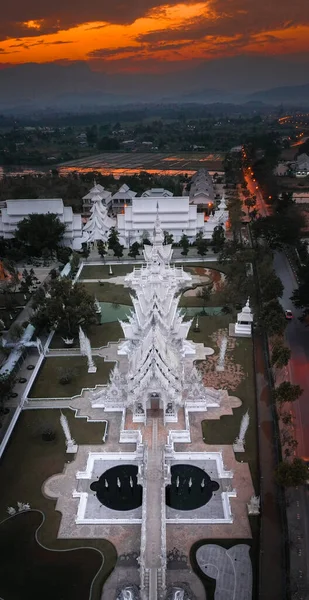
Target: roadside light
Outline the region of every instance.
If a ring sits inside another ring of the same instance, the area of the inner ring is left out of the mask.
[[[273,196],[269,195],[269,199],[273,198],[271,197]]]
[[[260,189],[258,187],[258,186],[256,186],[256,190]]]

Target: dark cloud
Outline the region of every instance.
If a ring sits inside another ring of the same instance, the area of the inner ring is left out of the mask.
[[[168,0],[168,2],[157,0],[88,0],[88,2],[82,2],[74,0],[53,0],[53,2],[45,2],[41,0],[16,0],[1,7],[0,39],[4,40],[13,37],[34,36],[40,34],[54,33],[60,30],[69,28],[77,25],[99,21],[117,24],[128,24],[145,15],[150,10],[165,4],[174,5],[182,1],[188,4],[194,4],[199,0]],[[41,21],[41,27],[40,31],[35,27],[28,27],[23,24],[30,21]]]
[[[146,56],[150,54],[166,51],[174,51],[178,50],[187,45],[187,42],[180,42],[178,43],[158,43],[145,45],[120,47],[109,49],[102,48],[91,51],[87,56],[90,59],[107,59],[116,57],[120,57],[125,54],[126,55],[134,56],[138,61],[142,56]]]
[[[203,13],[182,26],[168,29],[161,29],[140,35],[135,39],[142,43],[161,43],[180,40],[202,40],[211,35],[228,37],[232,37],[238,34],[249,36],[266,31],[286,29],[299,25],[309,25],[309,4],[307,0],[298,0],[293,9],[293,20],[291,20],[291,5],[290,0],[283,0],[279,3],[268,0],[226,0],[212,0],[210,5],[213,17]]]
[[[128,46],[124,47],[119,47],[108,49],[104,48],[96,49],[87,54],[89,58],[109,58],[111,57],[129,53],[131,54],[134,53],[140,53],[142,49],[140,46]]]

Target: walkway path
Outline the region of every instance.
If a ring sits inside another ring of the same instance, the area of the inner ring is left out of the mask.
[[[160,568],[161,542],[161,502],[162,468],[162,449],[157,445],[158,423],[155,417],[152,421],[152,447],[148,449],[148,462],[146,474],[147,484],[147,514],[146,537],[145,564],[146,568]]]
[[[261,552],[260,556],[259,591],[259,599],[264,600],[282,600],[285,596],[283,585],[284,579],[283,534],[280,516],[280,508],[278,504],[278,491],[274,479],[274,472],[277,464],[274,443],[274,431],[271,401],[271,396],[263,350],[263,345],[261,336],[255,336],[255,360],[257,391],[258,417],[259,427],[259,452],[261,475],[261,520],[260,543]]]

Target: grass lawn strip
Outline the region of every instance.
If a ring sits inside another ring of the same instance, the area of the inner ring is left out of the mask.
[[[68,356],[50,357],[45,359],[37,377],[29,393],[29,398],[69,398],[80,394],[83,388],[93,388],[99,384],[106,384],[109,378],[109,374],[115,363],[111,362],[105,362],[103,358],[98,357],[94,357],[94,361],[97,368],[97,373],[88,373],[87,361],[86,357],[78,356]],[[72,370],[74,374],[72,381],[64,385],[59,382],[61,375],[66,370]]]
[[[102,347],[107,346],[109,342],[118,342],[119,339],[123,338],[123,332],[121,327],[118,321],[113,322],[109,322],[101,325],[93,325],[88,328],[85,332],[89,338],[91,343],[92,348],[98,348]],[[62,337],[58,332],[53,337],[50,346],[51,349],[58,349],[69,348],[64,343]],[[72,346],[71,347],[75,348],[79,348],[79,339],[80,338],[76,337]]]
[[[129,288],[123,286],[105,282],[101,285],[97,282],[82,283],[88,292],[89,293],[96,297],[99,302],[108,302],[120,304],[132,305]]]
[[[138,264],[130,265],[131,264],[120,265],[111,265],[113,275],[109,275],[110,265],[106,265],[102,263],[102,265],[85,265],[82,270],[79,279],[107,279],[112,276],[125,276],[133,270],[133,267],[139,267],[142,265]]]
[[[0,464],[0,520],[7,518],[7,506],[16,506],[17,501],[30,503],[31,508],[41,510],[45,515],[46,519],[39,531],[38,540],[46,547],[58,550],[84,547],[96,548],[102,552],[104,556],[103,568],[94,584],[94,600],[99,600],[103,583],[115,565],[117,555],[114,546],[106,540],[102,539],[71,539],[57,539],[57,535],[60,524],[61,514],[55,511],[56,500],[46,498],[42,493],[43,482],[56,473],[61,473],[68,458],[65,449],[65,442],[60,423],[60,410],[44,410],[35,410],[23,411],[14,429],[14,434],[11,438]],[[63,410],[69,421],[72,435],[78,444],[101,444],[104,431],[104,423],[89,423],[84,419],[75,419],[73,410]],[[41,433],[44,427],[50,427],[56,434],[55,440],[50,442],[43,442]],[[18,571],[18,564],[14,567]]]

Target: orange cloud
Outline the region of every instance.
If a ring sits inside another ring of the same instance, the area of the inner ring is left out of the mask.
[[[3,40],[0,45],[1,62],[10,64],[37,62],[88,60],[94,69],[112,70],[143,69],[143,64],[148,71],[152,62],[155,70],[169,62],[172,64],[206,60],[215,57],[229,56],[242,53],[283,54],[309,51],[309,14],[307,0],[299,0],[291,12],[290,0],[281,0],[280,4],[263,0],[254,3],[247,0],[170,1],[166,5],[153,0],[116,0],[112,4],[106,0],[89,0],[89,19],[86,23],[84,7],[75,6],[74,0],[54,0],[50,8],[37,0],[29,0],[29,10],[27,19],[24,3],[21,15],[24,20],[14,22],[8,6],[4,11],[4,21],[8,18],[8,31],[20,32]],[[124,7],[123,14],[119,15],[120,6]],[[90,15],[102,16],[99,20]]]

